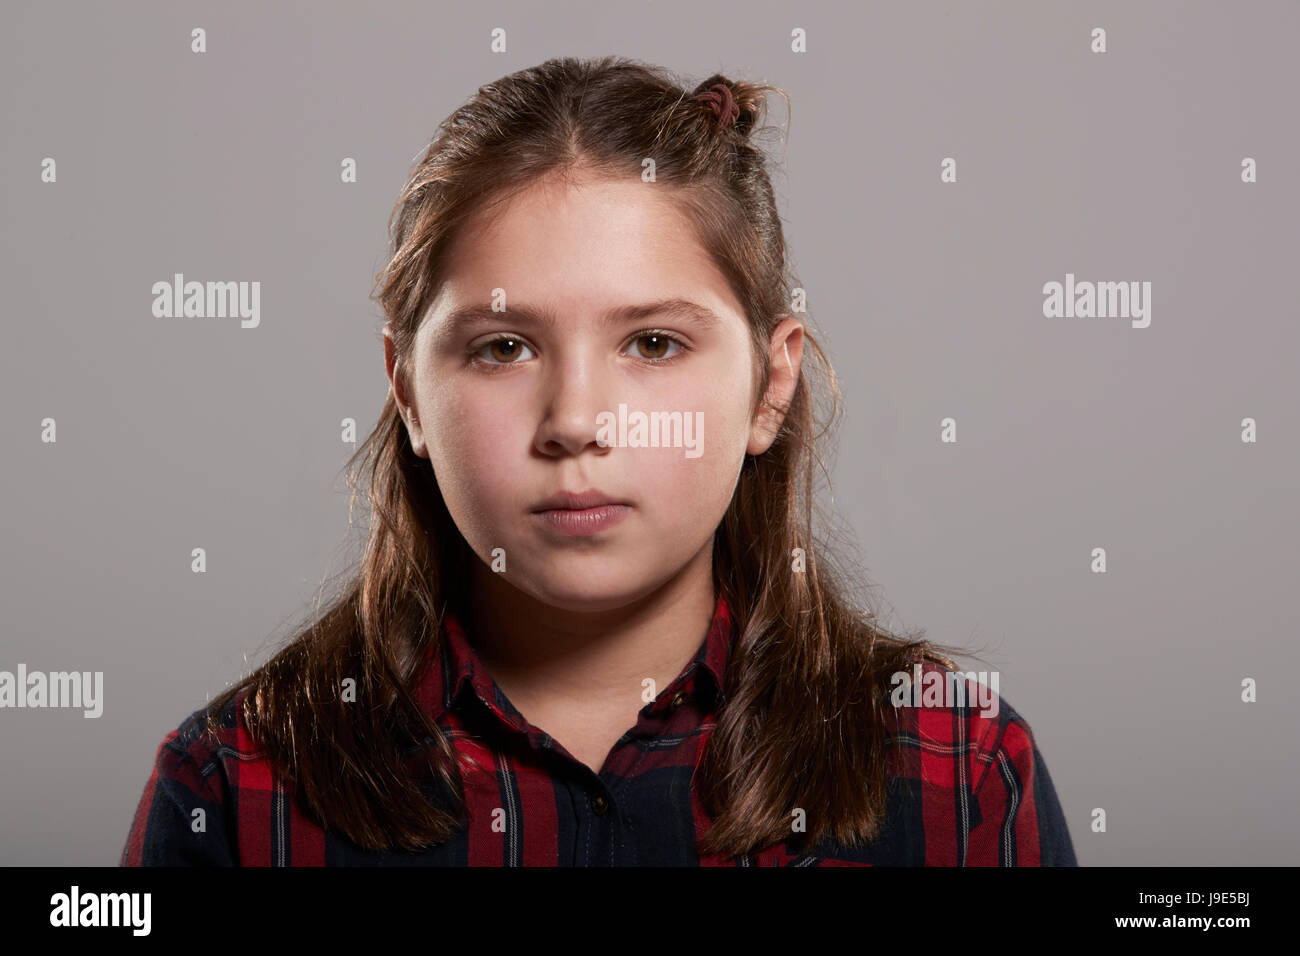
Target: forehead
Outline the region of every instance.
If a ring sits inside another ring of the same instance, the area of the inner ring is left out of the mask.
[[[670,196],[667,187],[634,179],[618,181],[583,174],[544,179],[470,217],[447,252],[440,300],[489,300],[497,289],[504,289],[507,301],[547,302],[559,308],[601,312],[624,304],[673,297],[689,298],[719,312],[729,311],[739,317],[742,311],[720,269],[699,241],[692,220]]]

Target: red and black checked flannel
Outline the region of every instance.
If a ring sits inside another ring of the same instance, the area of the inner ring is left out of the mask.
[[[460,751],[473,757],[481,769],[464,771],[469,823],[447,842],[425,851],[367,851],[311,822],[283,789],[236,714],[246,690],[223,711],[217,747],[200,737],[202,711],[193,713],[161,743],[120,860],[121,865],[337,866],[342,865],[548,866],[809,865],[1075,866],[1076,859],[1057,796],[1028,724],[1001,698],[996,717],[983,716],[970,696],[961,707],[896,707],[897,726],[891,727],[887,824],[880,839],[868,846],[843,846],[828,841],[801,850],[798,836],[757,853],[738,857],[703,856],[696,843],[711,821],[694,798],[690,780],[713,730],[733,632],[731,611],[720,597],[708,633],[692,663],[638,715],[637,723],[614,745],[599,773],[574,759],[562,745],[526,720],[507,700],[476,656],[461,625],[452,614],[417,696]],[[196,808],[205,810],[206,832],[192,832]]]

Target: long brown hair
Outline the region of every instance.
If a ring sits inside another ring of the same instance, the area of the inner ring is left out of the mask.
[[[819,377],[806,361],[776,441],[760,456],[747,455],[733,499],[715,535],[714,585],[730,604],[738,629],[715,729],[693,783],[713,823],[700,844],[701,852],[743,855],[791,838],[791,810],[805,810],[808,841],[868,842],[878,834],[885,797],[889,675],[924,659],[954,666],[936,644],[886,633],[873,612],[855,605],[842,581],[857,579],[812,531],[819,444],[842,412],[832,368],[804,322],[804,340],[825,371],[825,393],[813,391]],[[440,285],[448,246],[470,214],[509,197],[542,177],[581,169],[623,179],[641,175],[645,158],[653,159],[655,179],[686,212],[738,298],[750,325],[759,398],[769,384],[768,340],[779,317],[795,311],[796,290],[764,153],[753,141],[773,86],[735,82],[716,74],[689,90],[664,70],[621,57],[552,59],[484,86],[446,119],[411,174],[390,216],[391,254],[372,291],[393,329],[397,375],[410,366],[411,342]],[[428,460],[415,455],[391,391],[376,426],[348,464],[354,502],[365,484],[371,512],[368,541],[358,569],[326,608],[268,662],[208,704],[212,720],[245,687],[244,721],[283,781],[319,823],[366,848],[418,849],[447,840],[464,821],[464,794],[457,751],[413,696],[448,608],[460,612],[473,554],[446,509]],[[730,126],[703,94],[720,82],[729,86],[740,115]],[[830,397],[826,427],[817,432],[816,394]],[[347,677],[355,679],[356,704],[341,702],[340,688]]]

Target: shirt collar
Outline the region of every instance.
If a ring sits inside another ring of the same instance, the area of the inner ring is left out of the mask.
[[[528,732],[527,722],[502,694],[473,647],[465,626],[457,615],[449,608],[444,612],[442,633],[432,653],[432,662],[418,695],[421,706],[435,717],[456,707],[462,695],[471,692],[509,725],[522,732]],[[680,703],[679,695],[709,694],[715,699],[721,696],[725,687],[725,675],[735,633],[733,612],[724,597],[719,594],[707,633],[694,657],[671,683],[657,694],[654,702],[646,707],[649,713],[658,714]],[[704,680],[697,682],[699,675],[704,675]]]

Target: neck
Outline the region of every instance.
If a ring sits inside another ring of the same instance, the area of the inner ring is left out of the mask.
[[[531,597],[476,560],[472,587],[471,638],[483,665],[513,704],[525,714],[546,712],[553,707],[623,706],[639,710],[646,677],[653,679],[656,695],[677,677],[698,650],[707,633],[717,601],[712,578],[712,540],[681,571],[654,590],[621,606],[598,611],[575,611],[558,608]]]

